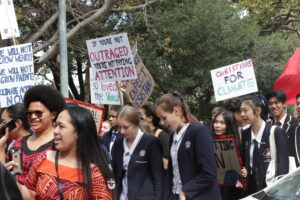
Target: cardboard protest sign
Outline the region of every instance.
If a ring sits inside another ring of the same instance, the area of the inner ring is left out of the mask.
[[[134,57],[134,61],[136,66],[137,74],[137,79],[124,81],[123,82],[125,85],[126,89],[126,93],[128,94],[130,101],[134,107],[139,108],[145,104],[149,98],[155,86],[155,83],[151,75],[145,66],[137,53],[135,53]]]
[[[68,102],[76,104],[83,107],[87,109],[92,113],[97,129],[97,133],[99,133],[101,132],[101,128],[104,116],[104,112],[105,108],[103,107],[90,104],[76,100],[65,98],[65,101]]]
[[[0,99],[2,107],[6,107],[11,105],[17,103],[23,102],[23,98],[24,94],[28,89],[34,85],[34,76],[33,59],[32,46],[30,42],[25,44],[19,45],[1,48],[0,49]]]
[[[88,40],[86,41],[90,63],[91,63],[92,74],[91,79],[97,82],[110,82],[124,80],[136,79],[137,75],[133,60],[133,57],[126,32],[121,34],[115,35],[94,39]]]
[[[211,73],[216,101],[219,101],[239,96],[259,91],[258,90],[253,65],[251,59],[223,67],[216,69],[210,71]]]
[[[118,89],[116,82],[97,82],[93,80],[92,81],[90,85],[91,97],[91,103],[98,104],[121,105],[122,92],[119,92]],[[90,72],[90,77],[91,75],[91,70]],[[121,97],[119,95],[120,93]]]
[[[0,20],[0,31],[2,40],[20,36],[16,17],[13,2],[13,0],[0,0],[0,11],[1,15]]]
[[[240,171],[242,168],[242,163],[240,155],[236,141],[234,135],[230,135],[228,136],[215,136],[213,140],[215,153],[215,157],[217,166],[217,175],[218,183],[221,185],[231,185],[235,186],[237,180],[241,181],[240,182],[245,184],[245,180],[243,180],[241,174],[240,176]]]

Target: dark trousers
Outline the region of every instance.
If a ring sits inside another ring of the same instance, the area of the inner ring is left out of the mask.
[[[179,195],[177,194],[170,193],[172,194],[169,196],[169,200],[178,200],[179,199]]]

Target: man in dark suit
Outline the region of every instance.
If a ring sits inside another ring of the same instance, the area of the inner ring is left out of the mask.
[[[274,120],[272,120],[272,124],[280,127],[286,132],[288,139],[289,156],[291,156],[295,158],[296,164],[298,167],[300,162],[299,156],[300,150],[300,140],[299,142],[300,134],[299,119],[293,117],[286,112],[286,94],[282,91],[278,90],[274,90],[269,93],[266,96],[269,105],[269,109]]]
[[[118,113],[119,113],[122,107],[118,105],[112,105],[109,111],[109,122],[111,126],[111,128],[108,132],[103,135],[103,145],[105,146],[109,153],[111,153],[111,150],[113,146],[116,139],[121,138],[122,138],[122,136],[119,131],[118,129],[117,120]]]

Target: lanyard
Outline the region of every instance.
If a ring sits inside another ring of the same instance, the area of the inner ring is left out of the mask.
[[[60,196],[60,200],[63,200],[64,199],[63,196],[62,186],[59,175],[58,174],[58,161],[59,151],[56,151],[55,160],[55,168],[57,177],[56,178],[57,183],[58,187],[58,191]]]

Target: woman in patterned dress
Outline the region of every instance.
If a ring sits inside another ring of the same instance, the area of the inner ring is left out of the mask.
[[[68,104],[65,110],[60,113],[55,123],[54,136],[54,141],[55,149],[40,155],[34,162],[30,170],[24,186],[20,185],[20,189],[24,199],[63,199],[95,199],[108,200],[112,199],[114,184],[111,173],[98,142],[97,137],[96,125],[90,112],[86,109],[73,104]]]

